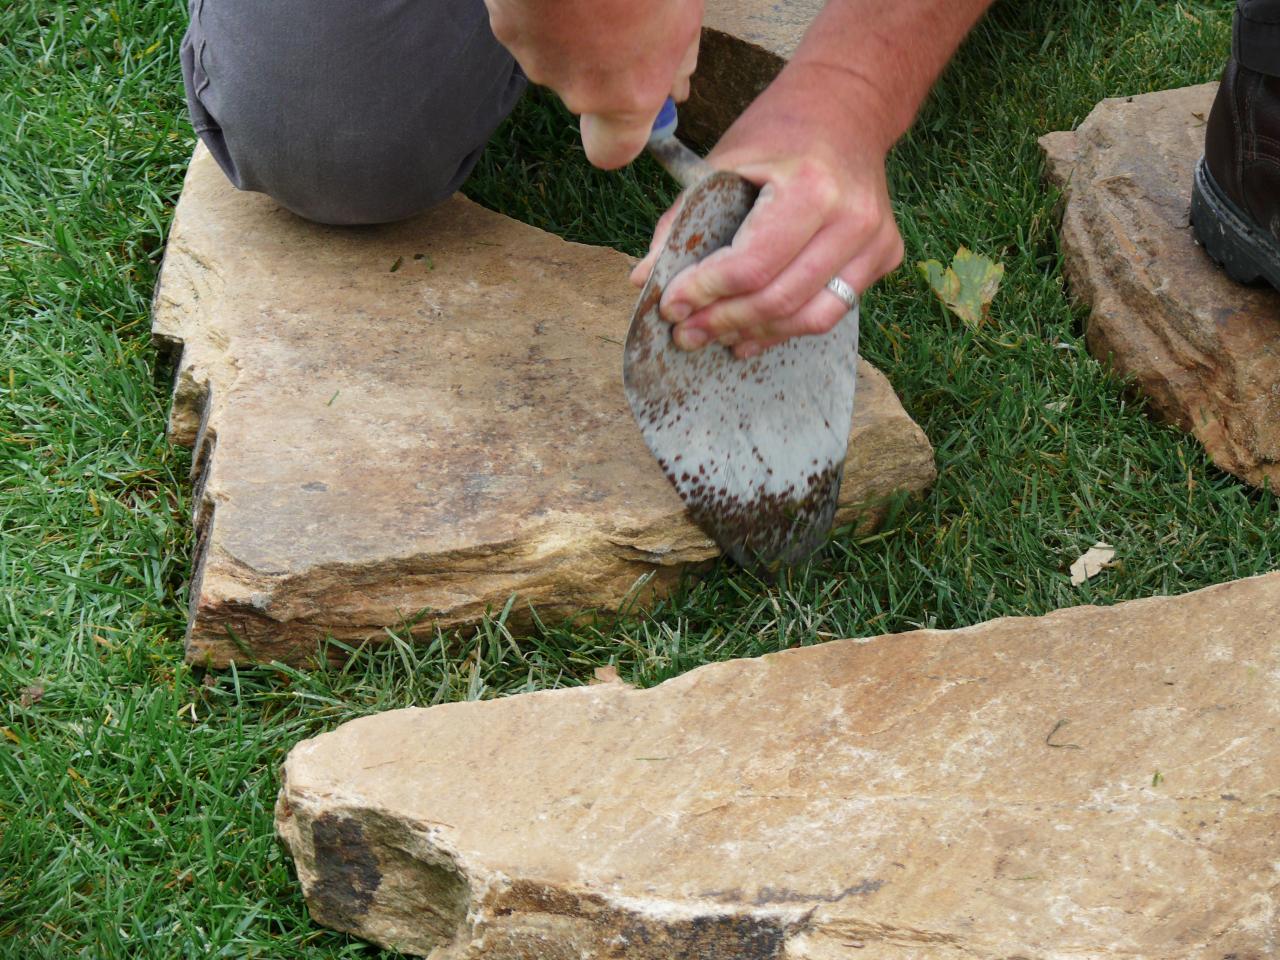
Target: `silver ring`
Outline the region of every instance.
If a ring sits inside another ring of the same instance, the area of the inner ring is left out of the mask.
[[[825,287],[841,300],[850,311],[858,307],[858,293],[846,282],[838,276],[832,278]]]

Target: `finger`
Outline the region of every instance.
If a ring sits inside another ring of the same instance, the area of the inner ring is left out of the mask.
[[[673,84],[671,94],[672,99],[678,103],[682,103],[689,99],[690,91],[690,78],[687,76],[677,76]]]
[[[679,322],[718,299],[746,294],[766,287],[806,246],[823,225],[829,208],[811,201],[808,189],[796,183],[783,187],[766,184],[731,244],[682,272],[669,284],[662,301],[662,313],[671,322]]]
[[[646,256],[634,267],[630,277],[630,282],[636,286],[643,286],[647,281],[657,258],[664,246],[683,198],[678,196],[676,200],[672,205],[658,220]]]
[[[770,325],[793,315],[808,303],[841,268],[860,252],[840,225],[825,226],[802,252],[791,262],[773,282],[761,290],[738,297],[724,298],[693,314],[680,326],[707,331],[712,338],[724,343],[723,337],[734,332],[769,331]]]
[[[824,289],[817,294],[798,312],[770,329],[753,331],[748,335],[737,337],[732,345],[734,355],[740,359],[747,359],[796,336],[826,334],[835,327],[849,310],[848,306],[834,294]]]
[[[845,263],[838,274],[860,294],[876,280],[897,265],[901,258],[901,240],[893,221],[885,221],[874,239],[849,259],[847,240],[838,227],[829,227],[820,234],[806,251],[794,261],[777,283],[755,295],[720,301],[692,316],[681,327],[704,330],[709,338],[730,345],[807,333],[822,333],[831,327],[812,329],[797,326],[796,318],[824,289],[831,277],[837,275],[835,264]],[[840,298],[826,290],[827,299],[840,304]]]
[[[602,169],[615,169],[626,165],[637,157],[647,142],[653,122],[657,115],[657,110],[647,117],[636,113],[614,114],[598,114],[584,113],[580,120],[581,138],[587,158],[592,165]]]
[[[825,334],[835,327],[851,307],[824,285],[801,309],[792,315],[768,325],[748,330],[735,331],[730,337],[733,342],[735,356],[745,359],[795,336]],[[897,267],[901,260],[901,241],[894,230],[894,237],[886,240],[878,260],[872,254],[859,257],[838,274],[861,295],[871,284]]]
[[[677,71],[671,94],[673,99],[677,102],[683,102],[688,99],[690,92],[690,79],[696,69],[699,49],[700,30],[694,36]]]

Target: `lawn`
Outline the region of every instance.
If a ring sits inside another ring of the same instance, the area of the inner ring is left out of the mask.
[[[0,957],[374,957],[379,950],[311,924],[270,822],[278,765],[292,743],[371,711],[585,682],[594,667],[615,662],[625,678],[649,685],[703,663],[838,637],[971,624],[994,617],[1189,590],[1274,568],[1280,552],[1275,500],[1213,469],[1194,442],[1147,419],[1139,401],[1086,354],[1081,314],[1064,293],[1056,230],[1058,198],[1043,186],[1036,136],[1077,124],[1098,99],[1214,79],[1228,50],[1230,3],[1139,0],[1008,0],[975,32],[891,163],[908,261],[949,257],[961,243],[1004,261],[1008,271],[988,328],[975,333],[938,309],[911,268],[897,272],[864,300],[864,353],[885,371],[938,450],[939,483],[922,502],[900,504],[882,533],[858,540],[843,530],[808,568],[768,590],[727,568],[689,585],[657,610],[600,630],[551,629],[514,641],[498,622],[414,647],[398,641],[323,673],[264,667],[205,674],[182,665],[182,637],[190,562],[188,455],[163,439],[168,391],[148,337],[148,303],[192,139],[182,100],[177,54],[186,5],[175,0],[9,0],[0,11],[0,596]],[[482,203],[570,238],[640,253],[671,189],[650,163],[612,175],[587,168],[567,117],[550,98],[530,96],[498,134],[467,191]],[[1067,564],[1099,538],[1118,547],[1119,566],[1078,589],[1068,584]]]

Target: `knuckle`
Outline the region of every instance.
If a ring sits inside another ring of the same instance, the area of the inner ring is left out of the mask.
[[[827,166],[815,160],[806,160],[801,163],[798,171],[800,179],[810,196],[810,201],[820,209],[828,211],[838,209],[842,201],[844,192],[840,183]]]
[[[901,265],[905,256],[905,247],[904,242],[897,230],[895,228],[892,242],[887,261],[887,268],[886,272],[896,269]]]
[[[830,332],[840,319],[840,315],[831,315],[825,312],[814,312],[802,318],[798,325],[801,335],[821,335]]]
[[[738,307],[727,305],[711,309],[706,314],[705,327],[715,336],[719,336],[731,331],[735,331],[744,326],[747,319],[739,315]]]
[[[844,217],[850,232],[859,237],[864,237],[875,234],[880,226],[881,220],[879,211],[874,203],[867,202],[865,198],[853,202],[846,206],[844,213]]]
[[[555,91],[569,112],[580,117],[595,116],[597,105],[594,98],[578,84],[570,82],[557,85]],[[522,65],[530,81],[545,86],[551,85],[549,73],[540,62],[532,62],[528,66]]]
[[[755,256],[740,256],[733,263],[731,268],[726,265],[722,282],[723,289],[720,295],[728,295],[761,290],[773,279],[772,272],[766,264]]]
[[[519,45],[522,37],[518,18],[505,11],[490,9],[490,23],[491,31],[496,39],[504,46],[510,49]]]
[[[775,284],[760,293],[758,297],[759,312],[764,316],[770,319],[779,319],[791,316],[798,312],[807,301],[792,287]]]
[[[617,117],[620,121],[627,120],[644,113],[646,105],[651,101],[651,97],[646,97],[638,90],[631,86],[627,86],[615,92],[609,99],[609,113]]]

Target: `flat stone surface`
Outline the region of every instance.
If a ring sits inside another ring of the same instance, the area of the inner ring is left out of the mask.
[[[187,645],[188,660],[224,665],[233,659],[308,663],[326,634],[353,641],[385,639],[385,631],[428,609],[416,630],[471,623],[517,596],[510,625],[528,624],[530,603],[548,620],[619,607],[631,596],[642,602],[667,590],[684,568],[716,556],[715,547],[691,524],[631,418],[621,385],[621,346],[636,297],[626,279],[631,259],[615,251],[572,244],[457,198],[425,217],[388,227],[345,229],[307,224],[260,195],[236,192],[202,149],[193,160],[172,229],[154,310],[155,336],[181,349],[170,430],[174,441],[195,446],[197,555]],[[881,513],[873,504],[895,490],[923,490],[934,478],[932,450],[881,374],[863,364],[839,521],[873,525]]]
[[[993,622],[965,629],[848,640],[704,667],[645,692],[618,683],[372,715],[297,745],[287,757],[276,817],[316,920],[393,948],[442,960],[837,960],[1096,960],[1260,960],[1280,956],[1280,573],[1188,594]]]
[[[772,80],[794,53],[809,25],[825,4],[825,0],[706,0],[697,72],[692,79],[689,101],[680,107],[680,130],[682,137],[704,147],[712,146],[737,117]]]
[[[1067,200],[1061,236],[1067,276],[1073,294],[1091,307],[1086,339],[1091,352],[1137,385],[1157,417],[1196,435],[1217,465],[1255,485],[1280,483],[1280,295],[1268,288],[1248,288],[1232,282],[1198,246],[1188,219],[1193,171],[1203,151],[1206,118],[1216,91],[1215,83],[1101,102],[1075,132],[1053,133],[1041,139],[1051,179],[1063,187]]]

